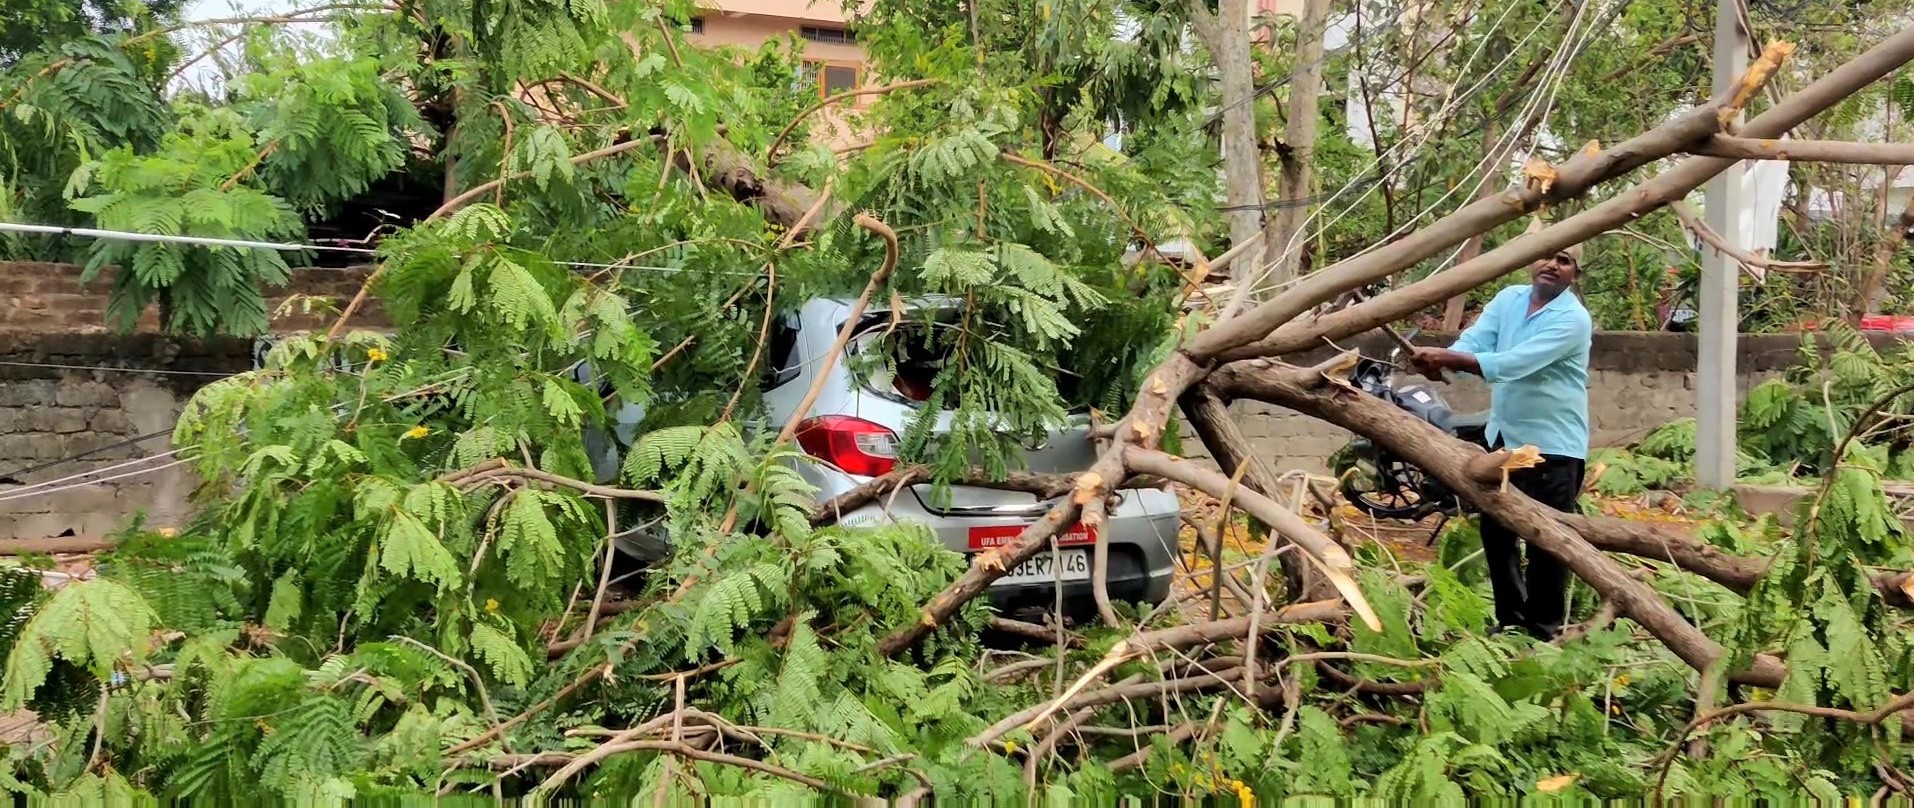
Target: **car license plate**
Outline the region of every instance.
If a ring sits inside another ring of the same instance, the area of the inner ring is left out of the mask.
[[[1025,525],[996,525],[970,528],[968,532],[968,546],[971,551],[980,551],[1010,545],[1029,526]],[[1094,544],[1096,533],[1078,522],[1056,537],[1058,546],[1080,546]]]
[[[1072,549],[1053,552],[1048,550],[1042,551],[994,582],[992,586],[1009,586],[1053,583],[1057,581],[1079,581],[1088,580],[1090,576],[1090,562],[1088,550]]]

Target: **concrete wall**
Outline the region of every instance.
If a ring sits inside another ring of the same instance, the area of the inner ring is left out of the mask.
[[[116,334],[106,328],[104,308],[111,275],[82,286],[79,267],[61,264],[0,262],[0,538],[38,538],[64,535],[95,536],[112,531],[142,510],[154,526],[177,524],[188,514],[187,501],[195,480],[170,454],[170,430],[192,392],[211,380],[252,367],[252,342],[243,340],[183,341],[157,333],[157,313],[148,310],[134,334]],[[341,302],[359,289],[364,270],[312,270],[298,271],[291,286],[276,297],[275,305],[295,294]],[[330,322],[326,315],[295,313],[274,319],[277,332],[311,329]],[[25,487],[90,473],[100,484],[74,487],[62,483],[56,493]],[[376,304],[357,323],[375,326],[384,322]]]

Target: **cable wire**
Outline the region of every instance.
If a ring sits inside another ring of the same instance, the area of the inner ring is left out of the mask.
[[[15,470],[0,477],[0,484],[6,484],[3,480],[16,480],[21,476],[68,464],[107,451],[139,444],[159,437],[171,435],[174,430],[170,427],[166,429],[138,436],[107,445]]]
[[[81,228],[0,221],[0,232],[8,232],[43,235],[59,235],[144,243],[160,243],[244,249],[265,249],[283,252],[324,251],[376,256],[377,250],[372,248],[335,246],[311,243],[270,242],[210,237],[169,235],[93,228]],[[611,263],[552,260],[552,264],[582,269],[624,269],[669,273],[696,272],[700,274],[744,276],[756,273],[738,271],[706,270],[615,262]]]

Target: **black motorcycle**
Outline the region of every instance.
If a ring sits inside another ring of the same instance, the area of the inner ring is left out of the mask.
[[[1340,490],[1346,500],[1363,512],[1379,519],[1417,521],[1437,513],[1449,518],[1461,513],[1466,503],[1438,480],[1386,449],[1359,435],[1332,457],[1330,467],[1339,479]],[[1487,413],[1456,413],[1446,402],[1438,390],[1424,381],[1395,378],[1402,350],[1398,347],[1386,361],[1361,356],[1348,378],[1349,383],[1366,394],[1376,396],[1433,425],[1448,434],[1487,449]]]

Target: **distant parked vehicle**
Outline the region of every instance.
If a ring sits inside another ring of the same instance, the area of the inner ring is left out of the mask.
[[[928,298],[907,306],[907,319],[893,327],[891,311],[868,311],[843,356],[833,365],[819,397],[800,426],[796,441],[808,458],[797,469],[817,490],[817,502],[825,502],[896,468],[900,435],[925,406],[942,355],[922,337],[931,323],[954,324],[962,302]],[[957,485],[946,486],[940,494],[929,482],[842,515],[840,525],[915,521],[926,525],[953,551],[972,554],[1009,543],[1056,503],[1027,493]],[[1173,493],[1155,488],[1115,491],[1116,501],[1101,529],[1109,535],[1109,589],[1112,599],[1154,605],[1168,597],[1182,507]],[[767,346],[763,381],[766,416],[761,428],[780,429],[800,403],[852,308],[848,300],[816,299],[775,323]],[[1006,614],[1039,611],[1054,606],[1060,579],[1066,615],[1093,613],[1090,548],[1096,537],[1079,524],[1059,537],[1060,553],[1041,552],[994,583],[992,601]],[[1027,443],[1022,458],[1029,471],[1068,473],[1086,470],[1096,459],[1087,416],[1079,416],[1043,440]],[[642,410],[627,406],[614,414],[613,436],[597,435],[587,444],[601,473],[617,469],[617,457],[634,441]],[[634,530],[621,537],[619,549],[638,558],[656,557],[668,548],[662,535]],[[860,384],[849,358],[879,351],[894,352],[897,373],[877,373]],[[948,434],[953,412],[938,412],[935,434]]]

